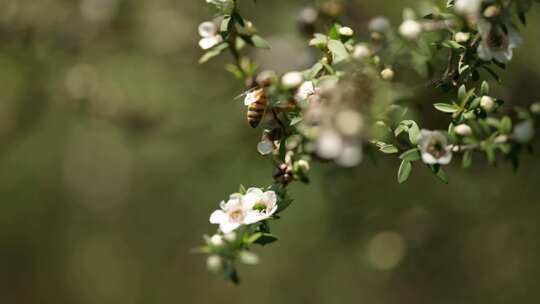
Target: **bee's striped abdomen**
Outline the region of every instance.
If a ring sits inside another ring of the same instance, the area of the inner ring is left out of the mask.
[[[251,127],[255,128],[259,125],[263,118],[266,110],[267,102],[267,98],[263,90],[259,89],[260,91],[256,92],[258,98],[252,103],[248,107],[247,115],[247,119]]]

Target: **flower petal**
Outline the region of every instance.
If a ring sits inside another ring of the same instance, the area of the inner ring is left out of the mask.
[[[438,161],[434,156],[427,152],[422,152],[422,159],[424,163],[431,165],[437,164],[438,162]]]
[[[227,221],[220,224],[220,230],[224,233],[229,233],[233,231],[239,227],[242,224],[233,222]]]
[[[438,163],[442,165],[447,165],[451,162],[452,158],[452,154],[453,153],[449,152],[442,157],[438,159]]]
[[[262,220],[265,219],[263,214],[258,211],[254,210],[250,210],[252,211],[248,211],[244,219],[244,224],[249,225],[249,224],[253,224]]]
[[[266,203],[271,204],[271,205],[276,204],[277,200],[277,197],[275,192],[273,191],[267,191],[263,193],[263,197]]]
[[[201,23],[198,28],[199,35],[204,38],[208,38],[216,35],[218,29],[216,24],[212,22],[208,21]]]
[[[222,42],[222,37],[218,35],[215,36],[202,38],[199,42],[199,47],[200,45],[201,49],[206,50],[211,48],[217,45]]]
[[[221,210],[216,210],[211,214],[209,219],[210,223],[215,224],[220,224],[226,221],[228,221],[228,215],[224,212]]]

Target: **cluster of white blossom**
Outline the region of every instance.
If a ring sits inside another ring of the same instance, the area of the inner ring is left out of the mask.
[[[222,201],[219,209],[213,212],[210,217],[210,223],[219,225],[219,229],[224,233],[229,233],[243,225],[250,225],[270,218],[276,211],[278,207],[277,202],[277,197],[275,191],[267,191],[263,192],[260,188],[249,188],[245,194],[233,193],[227,201]]]
[[[268,49],[268,43],[257,34],[253,24],[241,16],[237,0],[205,0],[219,11],[215,22],[203,22],[199,28],[200,39],[199,46],[206,51],[200,62],[204,62],[228,50],[235,60],[226,69],[246,85],[244,100],[249,126],[260,129],[262,134],[256,151],[273,160],[272,184],[266,189],[252,188],[231,195],[210,217],[210,223],[219,225],[218,233],[208,238],[202,252],[209,254],[207,262],[210,270],[223,273],[234,282],[238,281],[234,264],[236,260],[253,265],[259,258],[248,250],[252,244],[265,245],[278,239],[270,233],[267,221],[276,218],[292,201],[285,190],[294,181],[309,182],[309,173],[313,160],[332,161],[340,166],[353,167],[361,163],[364,154],[374,148],[386,154],[398,156],[400,163],[397,179],[400,184],[409,178],[415,162],[419,161],[445,183],[449,178],[442,167],[460,158],[465,168],[471,165],[473,152],[481,154],[492,164],[498,162],[497,152],[515,164],[520,151],[529,146],[534,137],[540,116],[540,103],[534,103],[527,109],[515,108],[513,115],[503,110],[504,102],[490,95],[488,82],[480,78],[482,69],[498,80],[498,73],[492,67],[502,67],[511,60],[522,39],[513,21],[515,14],[523,21],[530,0],[449,0],[446,7],[435,8],[431,14],[421,17],[411,9],[404,9],[402,22],[394,29],[387,17],[379,16],[368,21],[369,36],[358,40],[354,29],[336,21],[344,10],[343,2],[332,0],[302,9],[298,19],[300,30],[310,38],[308,45],[319,50],[321,57],[306,69],[279,74],[270,70],[258,72],[257,65],[246,53],[249,47]],[[398,103],[399,97],[412,98],[417,92],[405,78],[413,74],[420,79],[429,79],[435,88],[443,88],[450,101],[433,104],[435,109],[448,115],[448,128],[430,130],[420,127],[406,107]],[[441,50],[446,50],[448,60],[444,70],[424,68],[436,61]]]

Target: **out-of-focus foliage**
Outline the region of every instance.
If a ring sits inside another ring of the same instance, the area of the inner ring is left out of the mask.
[[[489,169],[479,162],[471,172],[448,169],[454,178],[449,186],[434,183],[428,173],[412,176],[407,188],[395,185],[395,164],[363,165],[353,171],[330,167],[313,173],[313,187],[294,186],[292,190],[298,203],[288,210],[288,217],[272,228],[282,237],[279,244],[261,254],[263,261],[257,270],[243,269],[243,286],[232,289],[206,273],[200,256],[189,254],[189,249],[199,242],[199,236],[212,228],[205,220],[218,201],[241,181],[252,186],[267,183],[266,168],[252,144],[260,134],[246,130],[240,103],[230,99],[242,90],[220,66],[225,60],[201,67],[196,65],[199,55],[196,30],[199,21],[208,15],[200,1],[176,0],[44,0],[36,1],[0,0],[0,300],[4,303],[213,303],[338,303],[366,302],[375,303],[532,303],[540,300],[536,279],[540,273],[538,231],[540,162],[531,157],[524,158],[527,165],[514,175],[509,167]],[[269,66],[283,65],[283,70],[303,67],[307,54],[290,55],[291,46],[304,43],[302,36],[292,36],[297,11],[306,1],[258,1],[259,8],[250,13],[274,48],[262,60]],[[524,103],[540,99],[537,89],[540,69],[538,33],[540,13],[532,11],[524,42],[505,76],[506,88],[493,87],[504,99]],[[370,17],[381,14],[389,15],[396,24],[400,19],[398,7],[422,4],[417,1],[355,1],[349,14],[361,28]]]

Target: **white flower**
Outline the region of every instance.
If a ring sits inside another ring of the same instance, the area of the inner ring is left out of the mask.
[[[243,202],[241,195],[236,194],[231,196],[227,202],[222,201],[220,205],[221,209],[213,212],[210,217],[210,223],[215,224],[219,224],[220,230],[224,233],[228,233],[236,229],[242,225],[245,224],[245,220],[248,214],[248,209]]]
[[[293,71],[294,72],[289,72],[282,76],[281,81],[283,87],[287,89],[291,89],[299,87],[303,82],[304,80],[303,74],[301,72]]]
[[[385,17],[381,16],[377,16],[370,20],[368,27],[370,32],[377,32],[382,33],[388,31],[390,28],[390,24],[389,20]]]
[[[481,98],[480,105],[485,111],[490,112],[494,110],[495,106],[496,106],[495,101],[492,97],[488,96],[484,96]]]
[[[222,246],[224,243],[223,238],[222,236],[218,234],[214,234],[211,238],[210,236],[209,243],[212,245],[218,247]]]
[[[412,20],[406,20],[400,25],[399,30],[400,34],[406,38],[410,40],[415,40],[413,39],[419,38],[418,37],[422,31],[422,26],[419,22]]]
[[[454,129],[455,133],[461,136],[468,136],[472,134],[472,130],[471,127],[465,124],[459,124],[461,125],[457,125]]]
[[[448,143],[447,137],[440,131],[431,131],[423,129],[420,133],[418,140],[418,145],[420,146],[422,158],[423,162],[430,165],[438,164],[445,165],[450,163],[452,159],[452,154],[451,147]]]
[[[219,29],[217,25],[212,22],[208,21],[200,24],[198,29],[199,35],[203,38],[199,42],[199,46],[204,50],[209,49],[223,42],[221,35],[219,35]]]
[[[498,25],[494,25],[489,21],[481,18],[478,22],[478,30],[482,38],[481,42],[477,49],[478,55],[482,60],[488,61],[494,59],[502,63],[507,63],[513,58],[513,50],[522,44],[522,38],[509,22],[505,23],[506,32]]]
[[[392,81],[394,79],[395,75],[394,71],[390,68],[387,68],[382,71],[381,72],[381,76],[383,80],[388,81]]]
[[[257,102],[262,99],[265,98],[265,93],[263,89],[256,89],[247,92],[244,99],[244,104],[245,106],[249,106],[254,103]]]
[[[316,93],[315,84],[311,81],[306,81],[302,83],[302,84],[298,89],[295,95],[295,98],[300,101],[302,101],[306,100],[312,95]]]
[[[340,27],[338,31],[341,36],[349,37],[353,36],[354,32],[350,27]]]
[[[371,55],[371,50],[370,50],[368,45],[364,43],[359,43],[354,47],[353,54],[353,58],[357,59],[358,60],[363,60],[367,58]]]
[[[513,131],[512,137],[518,142],[521,143],[526,143],[530,142],[533,138],[535,134],[534,126],[532,122],[527,120],[527,121],[520,122],[520,123],[516,125]]]
[[[276,212],[278,207],[277,202],[277,197],[275,191],[268,191],[264,192],[258,188],[249,188],[243,198],[244,203],[247,209],[249,210],[245,219],[245,224],[252,224],[266,219],[272,216]]]

